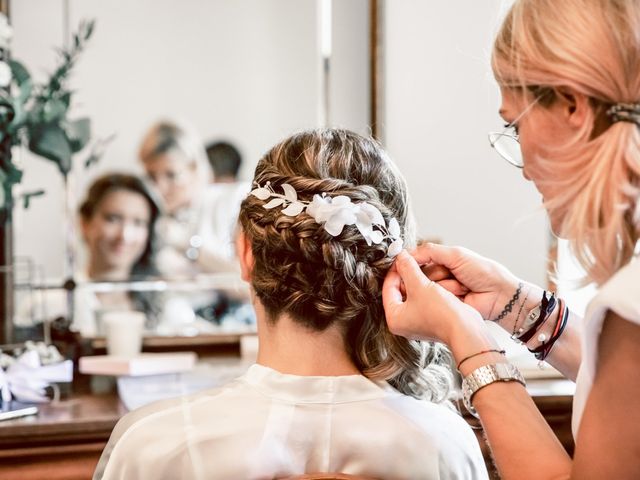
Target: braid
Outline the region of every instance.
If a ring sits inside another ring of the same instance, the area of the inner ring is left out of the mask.
[[[344,333],[345,347],[355,365],[366,376],[375,380],[386,380],[401,392],[415,397],[441,401],[446,398],[452,372],[439,365],[443,360],[443,347],[424,344],[391,334],[386,325],[381,297],[382,283],[393,262],[384,244],[368,244],[355,225],[346,225],[339,236],[333,237],[305,211],[294,217],[281,214],[279,209],[264,209],[263,202],[250,194],[241,204],[240,221],[251,246],[254,258],[252,285],[272,322],[285,312],[295,321],[314,331],[321,331],[336,324]],[[256,168],[254,181],[259,184],[270,183],[275,189],[286,183],[294,187],[301,200],[308,201],[316,194],[324,192],[332,196],[346,195],[354,202],[366,202],[378,208],[387,223],[395,216],[402,228],[405,244],[411,245],[413,239],[407,204],[406,186],[402,178],[379,145],[373,141],[343,130],[325,130],[298,134],[276,146],[261,159]]]

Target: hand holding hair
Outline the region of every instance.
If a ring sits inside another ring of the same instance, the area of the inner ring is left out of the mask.
[[[449,270],[451,278],[438,281],[439,284],[461,298],[466,303],[478,311],[485,320],[495,319],[500,313],[503,307],[512,297],[521,281],[507,269],[499,263],[479,255],[465,248],[426,243],[418,247],[412,254],[419,265],[430,265],[422,268],[434,269],[433,265],[439,265],[438,274],[442,276],[444,269]],[[531,307],[535,306],[542,294],[542,289],[533,285],[527,284],[527,289],[531,289],[530,297]]]
[[[398,256],[395,263],[396,268],[389,271],[383,285],[382,293],[387,323],[392,333],[414,339],[433,340],[450,343],[456,332],[465,330],[467,324],[481,323],[482,318],[476,310],[462,302],[452,293],[436,283],[427,278],[414,258],[403,250]],[[405,295],[403,295],[402,288],[404,282]]]

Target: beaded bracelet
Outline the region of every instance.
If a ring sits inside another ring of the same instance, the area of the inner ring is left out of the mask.
[[[518,322],[525,305],[531,291],[531,289],[529,288],[522,302],[518,311],[517,316],[514,322],[511,338],[515,338],[516,337],[516,333]]]

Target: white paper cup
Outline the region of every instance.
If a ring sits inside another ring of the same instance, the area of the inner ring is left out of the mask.
[[[144,313],[135,311],[109,311],[103,313],[101,317],[102,323],[105,333],[107,352],[110,355],[129,358],[137,355],[141,352],[143,331],[146,317]]]

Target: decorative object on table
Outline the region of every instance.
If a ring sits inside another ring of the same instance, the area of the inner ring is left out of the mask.
[[[69,360],[64,360],[60,354],[54,346],[42,343],[26,342],[24,350],[18,354],[17,358],[4,353],[0,353],[0,397],[4,403],[14,400],[24,402],[43,403],[48,402],[52,399],[57,400],[59,396],[59,389],[56,383],[70,383],[73,378],[73,363]]]
[[[24,146],[37,155],[55,163],[62,176],[65,193],[65,276],[73,273],[74,250],[72,179],[71,175],[73,155],[81,151],[88,145],[91,135],[91,124],[88,118],[69,119],[68,114],[74,92],[68,87],[68,78],[94,30],[94,21],[81,22],[77,33],[73,34],[70,44],[58,50],[59,60],[57,67],[43,84],[34,82],[27,68],[17,60],[10,58],[9,47],[12,31],[6,16],[0,12],[0,241],[0,266],[4,271],[0,279],[0,344],[10,342],[13,311],[13,244],[13,208],[16,201],[21,200],[26,208],[33,197],[44,195],[44,190],[21,193],[18,198],[14,198],[14,185],[21,183],[23,172],[20,164],[12,158],[12,146]],[[96,161],[102,152],[105,143],[97,142],[85,162],[87,166]]]
[[[125,357],[110,355],[93,356],[81,357],[79,361],[79,371],[84,374],[105,375],[110,375],[117,376],[121,375],[130,376],[142,376],[182,372],[191,370],[195,366],[197,359],[196,353],[191,352],[177,352],[173,353],[142,353],[135,357]]]
[[[0,421],[13,419],[24,416],[34,415],[38,413],[38,409],[36,405],[21,402],[13,401],[4,402],[6,401],[0,401]]]

